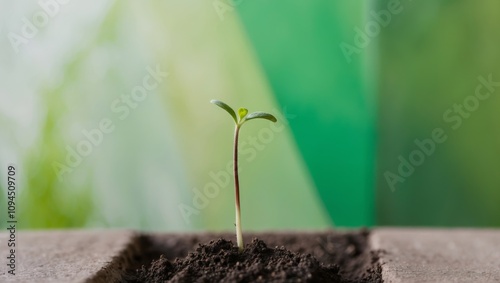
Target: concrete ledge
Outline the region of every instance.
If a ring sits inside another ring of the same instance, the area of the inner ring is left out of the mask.
[[[382,266],[382,275],[385,282],[500,282],[500,230],[464,229],[421,229],[377,228],[372,231],[370,242],[373,250],[383,250],[380,259]],[[7,246],[8,234],[4,232],[0,233],[0,282],[84,282],[95,275],[105,267],[128,246],[128,250],[136,234],[132,231],[107,230],[101,231],[70,230],[62,231],[18,232],[16,244],[16,277],[7,273],[7,262],[8,250]],[[168,233],[152,233],[157,237],[168,238]]]
[[[16,276],[10,275],[6,266],[8,253],[7,241],[8,233],[0,233],[0,282],[34,282],[38,283],[49,282],[84,282],[88,278],[95,274],[109,262],[125,247],[132,238],[133,232],[129,231],[115,231],[111,230],[103,231],[72,230],[68,231],[58,231],[18,232],[16,240]]]
[[[385,282],[493,282],[500,282],[500,230],[460,229],[402,229],[380,228],[372,231],[371,244],[374,249],[381,249],[385,251],[381,256],[382,270],[382,276]]]

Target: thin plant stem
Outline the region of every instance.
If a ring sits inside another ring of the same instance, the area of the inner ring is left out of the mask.
[[[233,154],[234,164],[234,174],[235,194],[235,198],[236,220],[236,228],[237,244],[241,252],[244,248],[242,234],[241,219],[240,198],[239,185],[238,162],[238,143],[240,126],[236,124],[235,128],[234,141],[234,150]]]
[[[274,116],[268,113],[258,111],[248,114],[248,109],[244,108],[238,108],[237,115],[233,108],[232,108],[223,102],[218,100],[211,100],[210,102],[225,110],[226,112],[230,114],[233,119],[235,123],[233,160],[234,162],[233,166],[234,174],[235,196],[236,227],[237,245],[240,251],[243,251],[244,247],[243,239],[242,235],[241,214],[240,197],[239,184],[238,161],[238,148],[239,132],[242,125],[247,121],[259,118],[260,119],[265,119],[274,122],[278,121]]]

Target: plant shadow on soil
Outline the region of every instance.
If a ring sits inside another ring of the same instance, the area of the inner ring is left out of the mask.
[[[239,252],[232,241],[225,240],[234,238],[234,234],[227,233],[221,234],[210,233],[196,234],[138,234],[125,249],[92,278],[87,282],[239,282],[382,282],[381,267],[378,261],[380,251],[372,251],[369,246],[369,230],[363,229],[358,231],[338,232],[340,231],[279,233],[263,233],[255,234],[249,233],[244,236],[246,243],[244,252]]]

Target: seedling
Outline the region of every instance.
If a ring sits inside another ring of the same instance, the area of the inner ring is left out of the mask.
[[[234,110],[229,106],[223,102],[216,100],[211,100],[211,104],[212,103],[218,106],[223,109],[230,114],[233,119],[235,123],[233,155],[234,171],[235,202],[236,216],[236,228],[237,244],[240,251],[244,249],[242,234],[241,220],[240,203],[239,183],[238,164],[238,146],[239,132],[243,124],[248,121],[259,118],[262,119],[266,119],[275,123],[277,120],[273,115],[263,112],[254,112],[248,115],[248,110],[245,108],[239,108],[236,115]]]

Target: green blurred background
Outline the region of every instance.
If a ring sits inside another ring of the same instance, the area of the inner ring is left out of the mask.
[[[229,116],[208,102],[215,97],[233,106],[272,112],[280,122],[255,121],[244,126],[240,137],[242,220],[244,230],[301,229],[394,225],[403,226],[500,226],[500,128],[498,116],[500,77],[500,35],[495,31],[500,23],[500,4],[493,0],[476,3],[469,1],[265,1],[261,0],[153,1],[102,1],[98,3],[46,0],[41,2],[0,0],[0,118],[1,210],[5,212],[7,164],[16,164],[18,178],[17,215],[21,229],[67,228],[130,228],[146,230],[232,230],[234,221],[234,197],[230,172],[233,126]],[[441,131],[440,138],[432,134]]]

